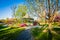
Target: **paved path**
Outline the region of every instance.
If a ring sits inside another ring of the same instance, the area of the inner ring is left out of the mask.
[[[38,26],[29,26],[31,27],[26,27],[24,31],[20,33],[16,40],[34,40],[30,31],[31,28],[36,28],[37,27],[42,28]]]
[[[33,38],[31,34],[30,29],[26,29],[28,30],[25,30],[21,33],[19,35],[16,40],[33,40]]]

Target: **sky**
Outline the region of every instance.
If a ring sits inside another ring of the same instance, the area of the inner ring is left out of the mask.
[[[11,8],[13,5],[17,5],[16,6],[20,4],[24,4],[25,0],[0,0],[0,19],[11,18],[12,16],[12,12]]]
[[[13,13],[11,7],[15,5],[18,6],[20,4],[25,4],[25,0],[0,0],[0,19],[11,18]],[[59,1],[59,6],[60,4],[60,0]]]

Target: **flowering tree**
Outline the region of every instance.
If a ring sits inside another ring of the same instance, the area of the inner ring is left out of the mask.
[[[29,11],[31,15],[36,17],[39,18],[39,21],[38,22],[43,19],[44,21],[47,21],[48,24],[48,27],[46,27],[43,31],[43,32],[47,32],[47,31],[49,32],[49,34],[51,34],[51,31],[53,34],[56,34],[56,32],[55,31],[52,31],[52,29],[53,27],[52,24],[54,22],[54,20],[59,10],[58,8],[60,7],[58,5],[59,5],[59,0],[26,0]],[[48,40],[52,40],[52,38]],[[48,29],[48,30],[45,29]],[[36,20],[37,20],[37,19]],[[45,19],[45,20],[44,19]],[[45,23],[46,24],[46,23]],[[51,36],[52,36],[52,35]]]

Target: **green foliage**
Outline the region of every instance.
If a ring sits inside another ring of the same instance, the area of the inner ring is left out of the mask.
[[[53,32],[54,31],[58,34],[53,33],[50,31],[48,29],[45,28],[47,27],[41,27],[43,28],[33,28],[32,31],[32,35],[34,36],[35,40],[60,40],[60,28],[53,28]],[[42,31],[46,29],[47,31],[48,32],[44,32]],[[47,26],[46,24],[45,26]]]
[[[3,26],[6,24],[0,24],[0,29],[5,28],[8,26]]]
[[[38,37],[38,40],[48,40],[48,32],[44,32],[46,33],[42,32]]]
[[[52,29],[55,31],[60,31],[60,28],[58,27]]]
[[[39,28],[35,28],[33,29],[32,30],[32,35],[35,37],[39,35],[41,31]]]
[[[27,12],[27,6],[25,5],[19,5],[15,14],[17,18],[22,18],[24,15],[25,17],[25,15]]]
[[[44,27],[38,28],[37,26],[37,28],[33,28],[31,31],[33,36],[34,36],[36,40],[38,40],[40,39],[40,37],[43,37],[41,36],[45,34],[41,32],[46,28]],[[41,39],[41,40],[42,40],[43,39]]]
[[[52,29],[57,33],[55,34],[52,33],[53,37],[53,40],[60,40],[60,28],[57,27]]]

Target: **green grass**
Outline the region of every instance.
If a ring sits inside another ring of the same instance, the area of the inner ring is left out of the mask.
[[[46,32],[42,32],[44,29],[44,27],[40,28],[35,28],[31,30],[32,32],[32,34],[35,39],[36,40],[60,40],[60,28],[53,28],[53,32],[54,30],[57,34],[57,35],[52,33],[48,31]],[[47,28],[47,30],[48,30],[48,29]]]
[[[54,31],[58,34],[56,35],[53,34],[54,38],[53,36],[53,40],[60,40],[60,28],[59,27],[55,27],[54,29],[53,27],[53,31]]]
[[[42,32],[44,29],[46,29],[46,26],[48,26],[48,25],[43,25],[43,27],[40,28],[33,28],[33,29],[31,29],[31,31],[34,38],[35,38],[35,40],[50,40],[51,38],[50,37],[52,37],[52,40],[60,40],[60,28],[53,28],[53,31],[55,31],[57,33],[57,35],[54,34],[51,34],[48,31],[44,33],[44,32]],[[21,31],[25,30],[23,28],[14,28],[15,27],[11,28],[11,27],[6,27],[6,28],[4,28],[3,27],[0,29],[0,40],[15,40],[16,38],[20,34]],[[51,36],[52,35],[52,36]]]
[[[2,28],[0,31],[0,40],[15,40],[15,38],[19,35],[17,34],[21,34],[19,33],[25,29],[21,28],[12,28],[8,27],[6,28]]]

